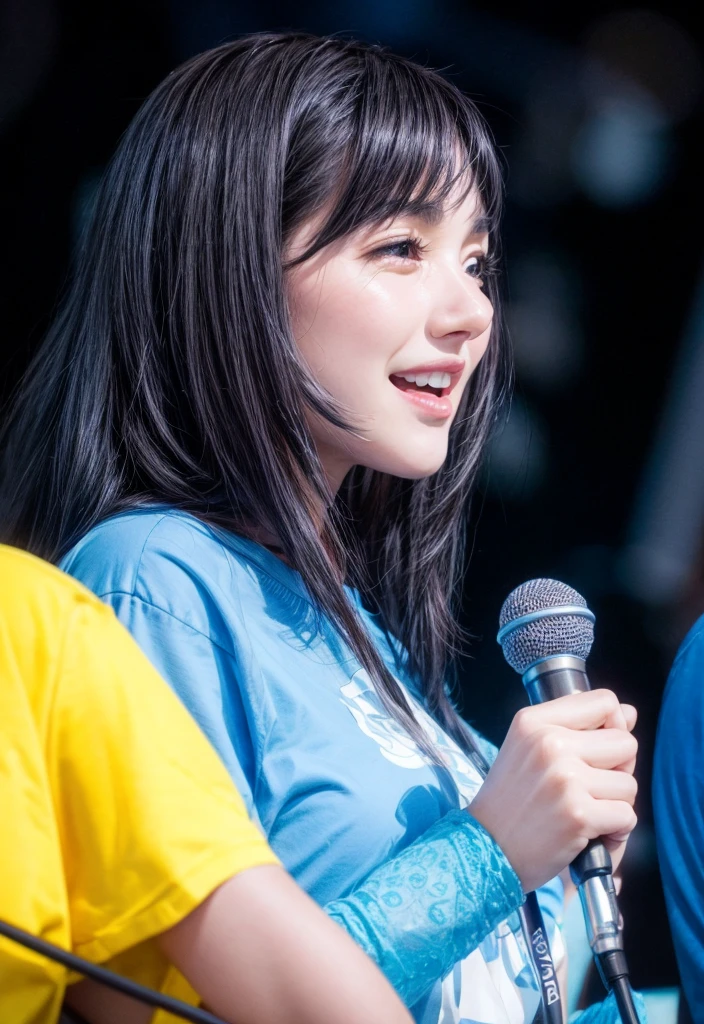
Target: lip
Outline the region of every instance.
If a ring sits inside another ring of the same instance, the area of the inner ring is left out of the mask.
[[[447,394],[450,389],[445,389],[445,393],[440,397],[428,392],[406,391],[396,388],[398,394],[405,400],[413,404],[419,412],[430,418],[438,420],[446,420],[453,414],[453,405]]]
[[[448,358],[408,368],[394,372],[389,376],[399,376],[425,374],[430,374],[434,372],[444,372],[449,374],[454,377],[459,377],[464,370],[466,363],[464,359],[456,357],[457,358]]]
[[[430,374],[434,372],[441,372],[449,374],[451,378],[450,385],[442,390],[442,394],[438,396],[430,392],[407,390],[398,385],[394,385],[399,394],[407,401],[413,404],[417,410],[430,418],[437,420],[447,420],[453,413],[453,406],[449,396],[459,382],[466,365],[466,361],[458,357],[451,357],[420,365],[390,374],[389,379],[393,385],[395,378],[403,378],[407,375]]]

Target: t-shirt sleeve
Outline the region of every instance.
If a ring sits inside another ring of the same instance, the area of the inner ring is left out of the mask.
[[[694,1020],[701,1020],[704,1014],[704,763],[702,756],[704,743],[704,619],[700,619],[683,644],[672,668],[665,693],[659,722],[654,763],[653,796],[658,853],[668,912],[684,991]]]
[[[75,952],[99,963],[178,923],[230,876],[257,865],[279,863],[259,831],[247,817],[243,803],[219,759],[192,719],[109,609],[89,599],[78,602],[65,636],[64,648],[59,662],[47,757],[66,873],[70,915]]]

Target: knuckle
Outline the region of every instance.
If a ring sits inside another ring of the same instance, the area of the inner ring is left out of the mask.
[[[616,695],[613,691],[606,688],[601,688],[597,691],[599,694],[601,699],[609,710],[612,711],[620,710],[621,705]]]
[[[618,824],[618,832],[623,833],[630,833],[635,828],[638,819],[635,810],[630,805],[626,804],[625,805]]]
[[[515,715],[513,721],[513,725],[518,735],[522,737],[528,737],[534,730],[534,717],[532,713],[533,708],[526,707],[519,710]]]
[[[585,807],[584,802],[586,797],[585,790],[572,778],[567,774],[560,774],[557,778],[555,784],[555,799],[561,806],[567,809],[568,816],[571,817],[575,809],[578,809],[580,822],[585,811]]]
[[[571,804],[569,816],[569,821],[572,831],[576,832],[581,835],[587,831],[589,822],[587,810],[582,801],[575,801]]]
[[[622,753],[619,755],[621,764],[622,765],[621,770],[625,771],[629,774],[633,774],[637,760],[637,749],[629,745],[628,747],[623,749]]]
[[[584,787],[580,780],[578,766],[574,760],[569,758],[564,758],[554,765],[552,773],[557,786],[568,798],[579,801],[584,792]]]
[[[545,728],[538,733],[536,740],[537,748],[541,763],[545,766],[553,765],[563,754],[565,749],[565,744],[563,738],[558,731],[552,728]]]
[[[569,808],[572,803],[572,796],[574,792],[572,779],[569,773],[556,768],[549,773],[547,780],[547,794],[550,799],[557,803],[561,802],[565,806]]]

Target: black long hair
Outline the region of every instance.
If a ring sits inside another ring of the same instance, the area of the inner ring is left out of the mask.
[[[0,517],[3,539],[55,561],[95,524],[119,512],[158,503],[184,510],[211,524],[245,534],[255,524],[275,535],[321,611],[327,614],[370,675],[385,707],[427,752],[432,753],[397,681],[384,665],[341,586],[352,580],[406,650],[407,668],[420,684],[430,711],[464,745],[466,735],[446,691],[448,656],[458,637],[451,606],[461,572],[467,505],[482,453],[506,384],[497,285],[487,284],[496,311],[490,344],[466,391],[450,434],[448,458],[439,472],[424,480],[406,481],[360,467],[351,472],[333,504],[305,418],[309,408],[344,428],[344,418],[328,394],[316,383],[296,349],[286,298],[284,257],[287,240],[306,219],[329,211],[302,260],[362,225],[378,223],[415,204],[444,203],[460,183],[477,188],[485,214],[497,224],[502,193],[501,174],[488,130],[474,104],[441,75],[373,46],[332,38],[285,34],[251,36],[198,55],[168,76],[145,102],[127,130],[104,177],[67,296],[14,401],[4,433]]]

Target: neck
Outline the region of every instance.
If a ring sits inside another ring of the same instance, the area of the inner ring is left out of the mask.
[[[323,499],[316,499],[315,506],[311,510],[318,532],[322,536],[328,507],[333,503],[344,479],[355,463],[350,459],[346,459],[337,449],[319,443],[318,454],[329,489],[329,498],[327,502]],[[280,539],[274,531],[262,525],[251,525],[246,531],[247,536],[255,542],[265,547],[287,564],[291,564],[281,546]]]
[[[345,478],[355,463],[350,457],[346,457],[336,449],[331,449],[323,444],[318,444],[317,448],[320,461],[330,489],[331,498],[333,502]]]

